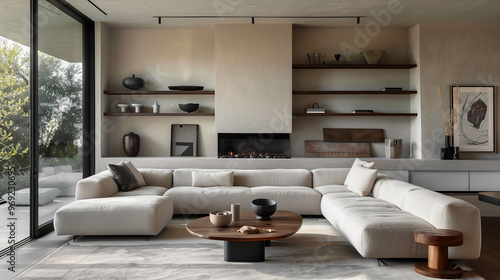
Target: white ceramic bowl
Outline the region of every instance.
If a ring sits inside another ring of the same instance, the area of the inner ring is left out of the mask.
[[[212,224],[219,227],[226,226],[232,221],[232,213],[229,211],[213,211],[211,212],[210,213],[210,220]]]

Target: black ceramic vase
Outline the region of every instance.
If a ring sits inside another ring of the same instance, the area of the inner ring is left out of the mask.
[[[441,159],[444,160],[458,160],[459,158],[459,147],[455,147],[452,145],[453,141],[453,136],[447,135],[445,137],[445,148],[441,148]]]
[[[140,137],[139,135],[134,133],[135,132],[131,132],[129,133],[124,135],[123,138],[123,149],[126,155],[130,157],[134,157],[138,155],[140,148]]]
[[[135,90],[144,87],[145,83],[145,82],[142,78],[138,77],[135,77],[135,74],[133,74],[132,77],[127,77],[123,79],[122,84],[125,87],[131,90]]]

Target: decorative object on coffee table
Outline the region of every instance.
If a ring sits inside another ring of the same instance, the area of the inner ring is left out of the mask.
[[[302,224],[302,218],[299,214],[288,211],[278,211],[274,215],[272,220],[268,221],[256,220],[254,214],[250,211],[241,211],[240,221],[234,221],[229,226],[222,228],[215,227],[209,220],[208,216],[197,219],[192,221],[187,224],[186,229],[193,235],[201,238],[224,241],[224,260],[230,262],[261,262],[265,260],[265,253],[266,241],[275,240],[291,236],[299,230]],[[242,234],[237,231],[243,226],[251,226],[259,229],[260,234]]]
[[[171,124],[171,148],[170,150],[171,156],[197,156],[198,128],[198,124]]]
[[[191,113],[195,111],[199,108],[199,104],[197,103],[188,103],[184,104],[178,104],[179,108],[183,111],[189,113]]]
[[[240,219],[240,204],[238,203],[233,203],[232,205],[231,203],[231,207],[232,219],[234,221],[239,221]]]
[[[226,226],[231,223],[232,219],[232,213],[229,211],[213,211],[211,212],[210,213],[210,222],[214,225],[218,227],[222,227]]]
[[[134,103],[130,105],[135,108],[135,113],[140,113],[140,109],[143,105],[144,104]]]
[[[253,211],[257,216],[256,218],[259,220],[270,220],[272,215],[276,212],[277,206],[277,202],[271,199],[260,198],[258,199],[254,199],[251,204],[251,207]]]
[[[401,158],[402,156],[402,139],[385,139],[385,152],[386,158]]]
[[[123,79],[122,84],[125,87],[131,90],[135,90],[144,87],[145,83],[145,82],[142,78],[138,77],[135,77],[135,74],[133,74],[132,77],[127,77]]]
[[[384,56],[385,52],[386,51],[380,50],[364,50],[366,51],[361,51],[360,53],[364,59],[367,64],[379,64],[380,61],[383,56]]]
[[[140,137],[139,135],[134,133],[135,132],[131,132],[129,133],[124,135],[123,138],[123,149],[126,155],[130,157],[134,157],[138,155],[140,148]]]
[[[462,269],[458,267],[451,267],[448,261],[448,247],[453,246],[458,246],[463,244],[463,234],[460,232],[455,230],[437,229],[432,230],[416,230],[414,233],[414,241],[420,244],[428,245],[428,263],[419,263],[415,264],[415,271],[418,273],[429,277],[438,278],[452,279],[461,277],[463,273]]]
[[[128,111],[126,110],[129,106],[129,104],[118,104],[116,105],[120,108],[120,112],[122,113],[126,113]]]

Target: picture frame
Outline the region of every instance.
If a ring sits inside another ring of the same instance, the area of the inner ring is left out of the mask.
[[[191,156],[196,157],[198,153],[198,124],[171,124],[171,139],[170,152],[171,156]]]
[[[495,110],[495,90],[494,86],[484,85],[451,85],[451,104],[452,108],[451,113],[453,125],[453,145],[459,148],[460,153],[496,153]]]

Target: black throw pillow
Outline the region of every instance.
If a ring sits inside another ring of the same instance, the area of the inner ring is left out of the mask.
[[[135,189],[139,187],[138,182],[134,175],[131,171],[127,166],[123,165],[108,164],[108,169],[111,173],[113,176],[114,181],[116,182],[121,192],[122,191],[129,191]]]

